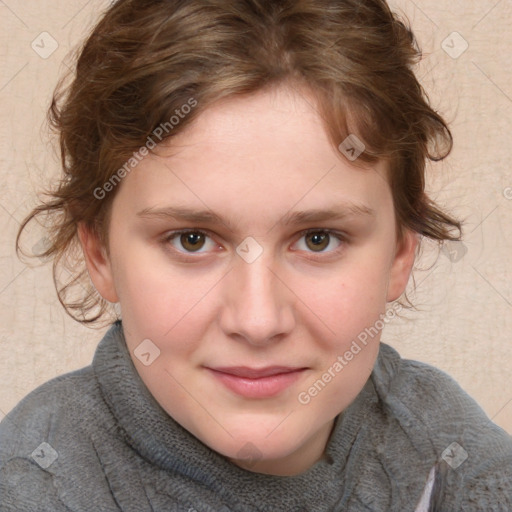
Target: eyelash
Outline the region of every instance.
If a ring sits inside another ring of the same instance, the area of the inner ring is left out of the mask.
[[[341,244],[332,251],[310,252],[313,255],[318,255],[321,257],[315,256],[308,256],[309,259],[316,260],[325,259],[327,256],[321,256],[322,254],[335,255],[339,253],[344,247],[347,241],[346,236],[334,230],[317,228],[310,228],[299,232],[300,237],[299,239],[312,233],[318,233],[327,234],[337,239]],[[192,229],[186,229],[174,231],[166,234],[160,242],[166,246],[168,246],[171,241],[182,235],[191,233],[204,235],[209,238],[212,238],[211,234],[207,231],[200,229],[190,228]],[[189,261],[191,255],[194,259],[194,254],[205,254],[203,253],[183,252],[172,248],[173,253],[177,254],[185,260]]]

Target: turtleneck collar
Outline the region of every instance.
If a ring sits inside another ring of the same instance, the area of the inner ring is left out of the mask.
[[[126,441],[140,456],[154,466],[170,474],[166,485],[173,486],[173,475],[179,474],[190,482],[191,486],[200,485],[210,489],[226,503],[253,510],[255,497],[260,501],[261,510],[304,510],[327,511],[346,501],[352,485],[346,477],[349,454],[357,450],[373,420],[365,420],[380,407],[373,379],[369,379],[355,400],[336,420],[325,451],[326,456],[305,472],[294,476],[275,476],[252,472],[241,468],[208,447],[186,430],[164,411],[152,396],[139,376],[127,350],[121,322],[117,321],[110,329],[100,343],[94,357],[93,368],[104,398],[117,422],[124,432]],[[389,387],[389,379],[393,372],[392,357],[384,372],[381,368],[377,374],[382,388]]]

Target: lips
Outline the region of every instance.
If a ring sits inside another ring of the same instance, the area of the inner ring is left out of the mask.
[[[257,379],[276,375],[289,373],[303,369],[305,368],[297,367],[272,366],[258,369],[247,367],[225,367],[211,368],[212,370],[223,373],[240,377],[251,379]]]
[[[240,396],[251,399],[261,399],[270,398],[278,395],[295,383],[303,376],[307,368],[300,367],[272,366],[263,368],[237,367],[226,367],[206,368],[214,379],[232,392]]]

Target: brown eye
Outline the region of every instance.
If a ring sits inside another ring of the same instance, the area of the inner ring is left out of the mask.
[[[330,240],[330,236],[327,232],[318,231],[309,233],[305,236],[307,246],[316,252],[320,252],[324,250],[329,244]]]
[[[301,237],[294,246],[299,250],[309,254],[311,259],[314,255],[318,258],[333,257],[341,252],[346,245],[346,237],[344,234],[328,229],[310,229],[300,232]]]
[[[204,245],[205,241],[205,234],[198,232],[187,232],[189,233],[184,233],[180,235],[180,242],[183,248],[187,251],[193,252],[202,249]]]
[[[216,244],[208,233],[204,231],[196,229],[175,231],[166,235],[162,240],[163,244],[172,246],[175,251],[184,254],[190,254],[195,253],[202,254],[206,252],[210,249],[214,249]]]

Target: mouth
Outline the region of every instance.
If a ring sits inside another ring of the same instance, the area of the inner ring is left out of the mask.
[[[303,367],[293,367],[274,366],[259,369],[247,367],[230,367],[206,368],[215,379],[236,394],[249,398],[267,398],[277,395],[289,387],[301,377],[307,369]]]

